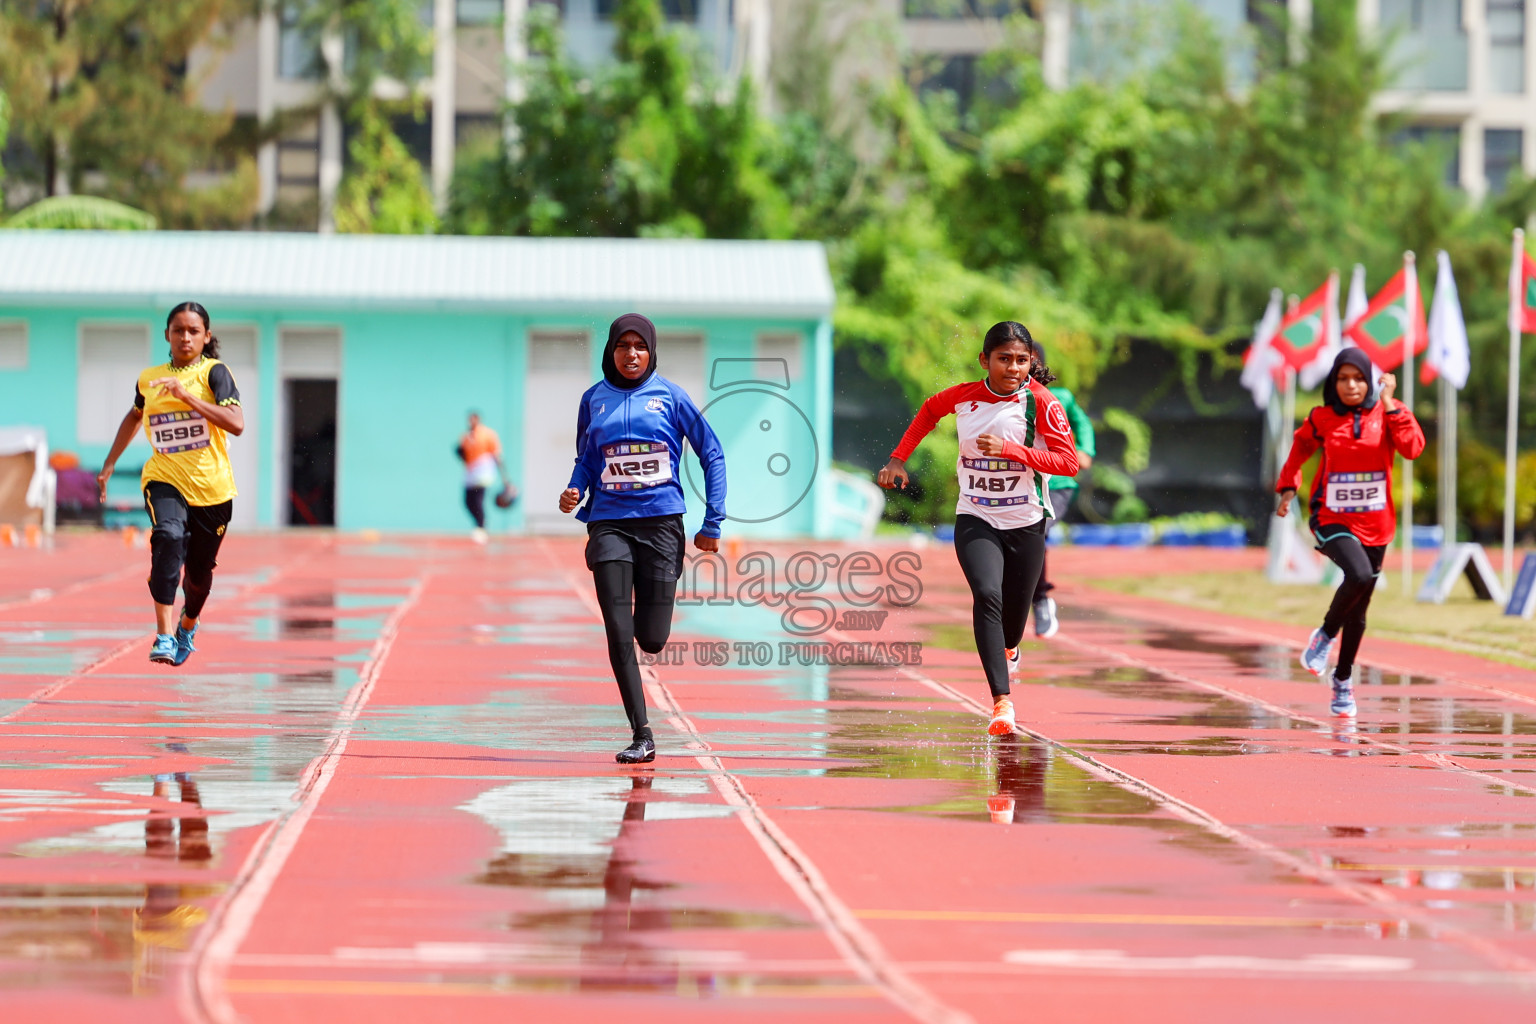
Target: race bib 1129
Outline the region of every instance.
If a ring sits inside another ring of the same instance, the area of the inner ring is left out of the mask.
[[[959,481],[962,494],[971,503],[980,507],[1003,508],[1030,504],[1033,487],[1029,477],[1031,470],[1021,463],[1001,458],[961,458],[959,466]]]
[[[1388,489],[1387,474],[1383,471],[1370,472],[1353,472],[1329,473],[1326,484],[1325,503],[1331,511],[1339,513],[1355,513],[1381,511],[1387,507]]]
[[[207,447],[210,443],[209,424],[200,414],[192,411],[179,411],[150,415],[148,428],[149,438],[154,449],[161,454],[174,454]]]
[[[600,483],[604,491],[619,492],[651,488],[672,481],[669,447],[663,442],[626,442],[603,447],[603,467]]]

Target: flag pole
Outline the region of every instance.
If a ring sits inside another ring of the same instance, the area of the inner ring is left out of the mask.
[[[1439,436],[1440,446],[1439,501],[1442,532],[1442,551],[1457,542],[1458,494],[1458,391],[1442,372],[1439,379],[1439,401],[1440,411]]]
[[[1511,592],[1513,583],[1514,531],[1516,484],[1516,450],[1521,339],[1520,290],[1524,245],[1524,230],[1517,228],[1513,231],[1509,321],[1510,337],[1505,459],[1505,485],[1503,531],[1502,573],[1505,592]]]
[[[1414,401],[1414,377],[1413,356],[1416,339],[1414,333],[1423,300],[1418,288],[1414,252],[1404,252],[1405,291],[1413,297],[1408,305],[1408,321],[1403,334],[1403,361],[1400,370],[1403,374],[1404,404],[1412,415]],[[1413,462],[1405,457],[1403,461],[1403,474],[1404,494],[1401,513],[1401,547],[1403,559],[1403,584],[1405,596],[1413,597],[1413,552],[1412,517],[1413,495]]]

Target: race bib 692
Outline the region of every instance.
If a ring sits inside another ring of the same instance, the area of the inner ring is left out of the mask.
[[[209,424],[200,414],[192,411],[180,411],[150,415],[148,428],[151,444],[159,454],[173,454],[207,447],[210,443]]]
[[[1341,513],[1370,512],[1384,510],[1387,505],[1388,490],[1387,475],[1384,471],[1329,473],[1326,483],[1325,502],[1330,511]]]

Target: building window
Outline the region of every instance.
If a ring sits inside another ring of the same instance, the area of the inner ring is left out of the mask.
[[[1379,15],[1383,36],[1393,42],[1387,65],[1398,72],[1390,84],[1393,88],[1416,91],[1466,91],[1469,86],[1469,41],[1462,23],[1461,3],[1457,0],[1380,0]]]
[[[1504,94],[1519,94],[1524,91],[1525,7],[1525,0],[1487,0],[1487,24],[1489,36],[1489,81],[1493,92]]]
[[[670,20],[693,22],[697,21],[702,0],[661,0],[661,6],[664,16]],[[611,20],[616,10],[619,0],[597,0],[596,7],[598,18],[606,20]]]
[[[320,69],[320,50],[317,42],[301,24],[302,5],[290,2],[281,4],[279,11],[280,30],[278,60],[278,73],[281,78],[298,79],[317,77]]]
[[[28,340],[27,323],[20,321],[0,322],[0,371],[26,369],[28,364]]]
[[[1453,126],[1416,125],[1407,127],[1395,138],[1398,143],[1419,144],[1432,147],[1443,155],[1445,160],[1444,182],[1454,187],[1460,187],[1460,128]]]
[[[904,15],[910,19],[952,20],[986,18],[1002,18],[1021,13],[1034,17],[1036,13],[1034,0],[904,0]]]
[[[1484,138],[1484,174],[1488,190],[1493,193],[1502,192],[1511,171],[1521,166],[1521,158],[1523,143],[1523,132],[1519,129],[1487,129]]]
[[[504,14],[504,0],[456,0],[457,22],[458,26],[485,26],[499,24]]]
[[[133,405],[137,377],[151,361],[149,330],[144,324],[85,324],[80,327],[77,383],[77,442],[107,444],[113,440],[123,416]]]

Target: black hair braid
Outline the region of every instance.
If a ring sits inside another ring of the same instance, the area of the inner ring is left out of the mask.
[[[216,359],[220,358],[219,341],[212,333],[210,317],[205,307],[195,301],[187,301],[179,304],[173,308],[167,316],[166,329],[168,330],[175,317],[182,312],[191,312],[195,314],[202,320],[205,330],[210,332],[203,351],[203,357]]]
[[[1055,382],[1058,378],[1048,367],[1043,346],[1037,341],[1031,338],[1029,345],[1031,353],[1031,361],[1030,376],[1042,385],[1047,386]]]

